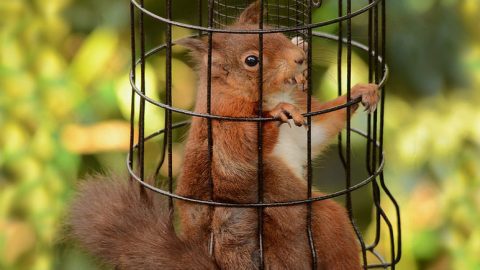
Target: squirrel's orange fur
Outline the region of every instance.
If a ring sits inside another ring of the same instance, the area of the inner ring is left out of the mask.
[[[129,191],[126,183],[108,181],[104,183],[86,182],[72,208],[72,226],[75,237],[90,251],[122,269],[257,269],[259,261],[257,230],[257,210],[253,208],[214,207],[178,201],[181,232],[176,236],[167,213],[153,196],[148,200],[142,200],[135,189]],[[263,34],[263,87],[264,98],[262,115],[276,117],[284,123],[289,115],[297,126],[290,127],[280,122],[267,122],[263,123],[264,201],[269,202],[307,199],[307,184],[304,178],[304,163],[306,159],[306,131],[301,113],[306,112],[306,92],[301,90],[305,82],[306,56],[304,51],[281,34]],[[219,34],[213,34],[212,55],[212,83],[211,109],[213,114],[238,117],[254,117],[258,115],[258,69],[245,64],[245,58],[252,54],[258,56],[258,35]],[[257,123],[251,122],[213,121],[213,159],[212,163],[213,199],[221,202],[254,203],[257,199]],[[267,269],[310,269],[311,257],[306,228],[306,205],[268,207],[264,209],[264,262]],[[360,269],[359,247],[349,219],[344,208],[331,199],[312,203],[312,230],[318,258],[318,269]],[[210,199],[207,132],[207,119],[194,117],[186,144],[183,170],[177,185],[176,193],[193,198],[206,200]],[[317,155],[328,142],[343,129],[346,118],[346,108],[312,118],[312,148]],[[199,83],[195,112],[207,113],[207,42],[199,39],[187,39],[178,42],[190,49],[198,64]],[[362,97],[362,103],[369,108],[374,108],[378,99],[377,86],[369,84],[352,87],[352,98]],[[247,8],[231,28],[254,29],[258,27],[259,7],[257,2]],[[323,104],[312,98],[312,112],[345,103],[347,98],[343,96]],[[211,230],[214,236],[214,257],[207,256]],[[322,196],[317,191],[312,196]]]

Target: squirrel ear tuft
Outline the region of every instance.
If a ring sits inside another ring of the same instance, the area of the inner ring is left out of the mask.
[[[261,4],[260,0],[256,0],[256,1],[248,6],[240,15],[238,21],[238,23],[243,24],[258,24],[260,20],[260,6]]]
[[[307,52],[308,50],[308,46],[309,46],[308,42],[303,39],[303,38],[299,36],[296,36],[291,39],[291,42],[298,47],[304,50],[304,52]]]
[[[177,41],[176,40],[176,44],[183,46],[187,48],[194,53],[197,53],[202,55],[207,53],[208,51],[208,45],[204,40],[196,38],[185,38]]]

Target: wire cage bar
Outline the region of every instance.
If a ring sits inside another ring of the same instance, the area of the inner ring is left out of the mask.
[[[265,208],[303,205],[307,206],[306,229],[311,255],[312,269],[317,269],[317,255],[312,234],[312,203],[343,196],[350,221],[360,244],[363,269],[379,268],[394,269],[401,256],[401,232],[399,206],[387,186],[383,171],[385,162],[383,153],[384,139],[383,135],[385,107],[386,85],[389,71],[386,62],[386,0],[351,1],[347,0],[261,0],[260,22],[257,29],[226,29],[252,1],[248,0],[194,0],[196,13],[187,21],[173,16],[184,7],[171,0],[156,1],[130,0],[131,37],[131,114],[130,149],[127,159],[127,168],[131,178],[141,184],[143,192],[148,189],[168,198],[170,208],[173,213],[175,200],[185,201],[210,207],[257,208],[258,230],[259,269],[265,269],[263,250],[263,221]],[[344,188],[316,197],[312,195],[312,188],[315,177],[312,169],[311,128],[307,132],[307,155],[306,178],[308,186],[306,199],[289,201],[264,202],[262,138],[257,140],[258,160],[257,173],[258,193],[257,202],[245,203],[219,201],[215,199],[212,171],[212,160],[215,142],[212,135],[212,121],[243,122],[257,123],[257,137],[264,138],[263,123],[278,120],[262,115],[263,36],[270,33],[282,33],[290,37],[300,37],[308,43],[307,54],[308,77],[307,82],[307,112],[303,115],[307,121],[307,126],[311,126],[313,117],[330,112],[347,108],[346,132],[338,135],[338,154],[345,173]],[[245,34],[259,34],[259,105],[257,117],[235,117],[212,114],[211,106],[212,84],[212,36],[218,33]],[[190,30],[193,37],[205,37],[208,41],[208,56],[206,114],[173,106],[173,94],[172,59],[177,40],[173,34],[174,28]],[[208,134],[208,167],[210,194],[208,199],[200,199],[179,195],[174,192],[173,157],[174,132],[189,125],[191,116],[206,119]],[[313,67],[317,40],[327,40],[336,43],[337,81],[338,96],[347,95],[347,103],[317,111],[312,111]],[[350,122],[351,108],[361,100],[351,98],[352,70],[352,54],[355,50],[364,55],[368,63],[368,82],[378,84],[382,94],[378,110],[366,118],[365,130],[355,129]],[[354,200],[351,194],[365,188],[371,189],[373,199],[372,207],[375,230],[373,240],[369,242],[357,225],[353,210]],[[164,54],[165,73],[164,78],[165,96],[159,99],[148,94],[156,89],[146,89],[146,63],[158,54]],[[352,170],[352,134],[365,140],[365,169],[367,177],[361,180],[354,179]],[[146,135],[146,106],[152,106],[156,109],[164,111],[164,128]],[[161,151],[157,155],[158,161],[151,172],[146,171],[145,158],[150,150],[146,144],[159,138]],[[366,17],[368,34],[364,44],[353,40],[355,29],[351,21]],[[331,2],[336,7],[337,17],[320,20],[315,12]],[[147,23],[154,27],[163,27],[163,42],[148,42],[149,33]],[[322,27],[336,25],[336,34],[324,32]],[[208,245],[211,255],[215,249],[212,231]],[[384,209],[386,203],[392,206],[393,214],[388,215]],[[381,239],[386,235],[388,240],[380,253]],[[166,164],[166,177],[160,176],[160,168]],[[147,175],[154,175],[155,183],[146,182]],[[136,135],[134,130],[138,130],[138,140]]]

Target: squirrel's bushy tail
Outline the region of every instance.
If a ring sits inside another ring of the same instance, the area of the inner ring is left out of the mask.
[[[198,244],[188,243],[179,238],[175,233],[165,200],[147,193],[147,199],[140,196],[139,185],[117,176],[92,176],[80,185],[78,193],[71,206],[69,220],[72,236],[86,249],[106,262],[121,269],[214,269],[218,268],[203,247]]]

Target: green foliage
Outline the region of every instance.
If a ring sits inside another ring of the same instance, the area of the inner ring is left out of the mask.
[[[0,269],[94,269],[96,264],[91,258],[74,248],[64,238],[63,219],[77,180],[89,171],[114,167],[124,171],[124,156],[128,145],[130,94],[128,75],[130,57],[127,2],[119,1],[18,0],[0,2],[0,201]],[[389,11],[388,56],[392,74],[387,94],[386,125],[387,180],[402,206],[404,255],[399,269],[480,269],[480,125],[480,92],[480,34],[478,27],[480,4],[477,0],[439,0],[409,1],[387,1]],[[189,109],[192,105],[195,79],[191,69],[184,63],[183,51],[174,49],[174,101],[176,106]],[[334,45],[325,44],[325,58],[314,62],[323,72],[316,82],[320,96],[328,97],[335,93],[335,86]],[[148,95],[163,98],[164,75],[163,54],[147,63],[147,89],[155,89]],[[163,127],[163,111],[147,106],[147,134]],[[324,8],[315,13],[316,20],[336,17],[335,1],[324,1]],[[354,81],[364,78],[365,63],[359,55],[354,54]],[[182,14],[175,14],[180,20],[188,20],[194,6],[183,0],[182,4],[186,7]],[[149,44],[156,44],[162,40],[162,29],[151,29],[155,35],[148,37]],[[181,158],[181,144],[174,144],[174,160]],[[188,31],[174,28],[174,36],[188,35]],[[332,32],[336,25],[322,30]],[[392,214],[392,205],[386,205]],[[361,28],[361,22],[353,26]]]
[[[105,28],[99,28],[85,38],[71,32],[69,23],[61,14],[69,2],[58,1],[5,1],[0,4],[2,25],[0,53],[0,89],[0,131],[0,202],[0,269],[53,269],[55,244],[62,242],[62,218],[65,214],[65,207],[74,188],[82,161],[82,156],[68,149],[62,139],[62,133],[67,126],[75,122],[93,123],[118,115],[116,107],[114,87],[107,87],[113,84],[126,65],[121,64],[121,71],[112,64],[113,53],[118,53],[118,33]],[[103,106],[91,106],[88,101],[95,96],[105,96]]]

